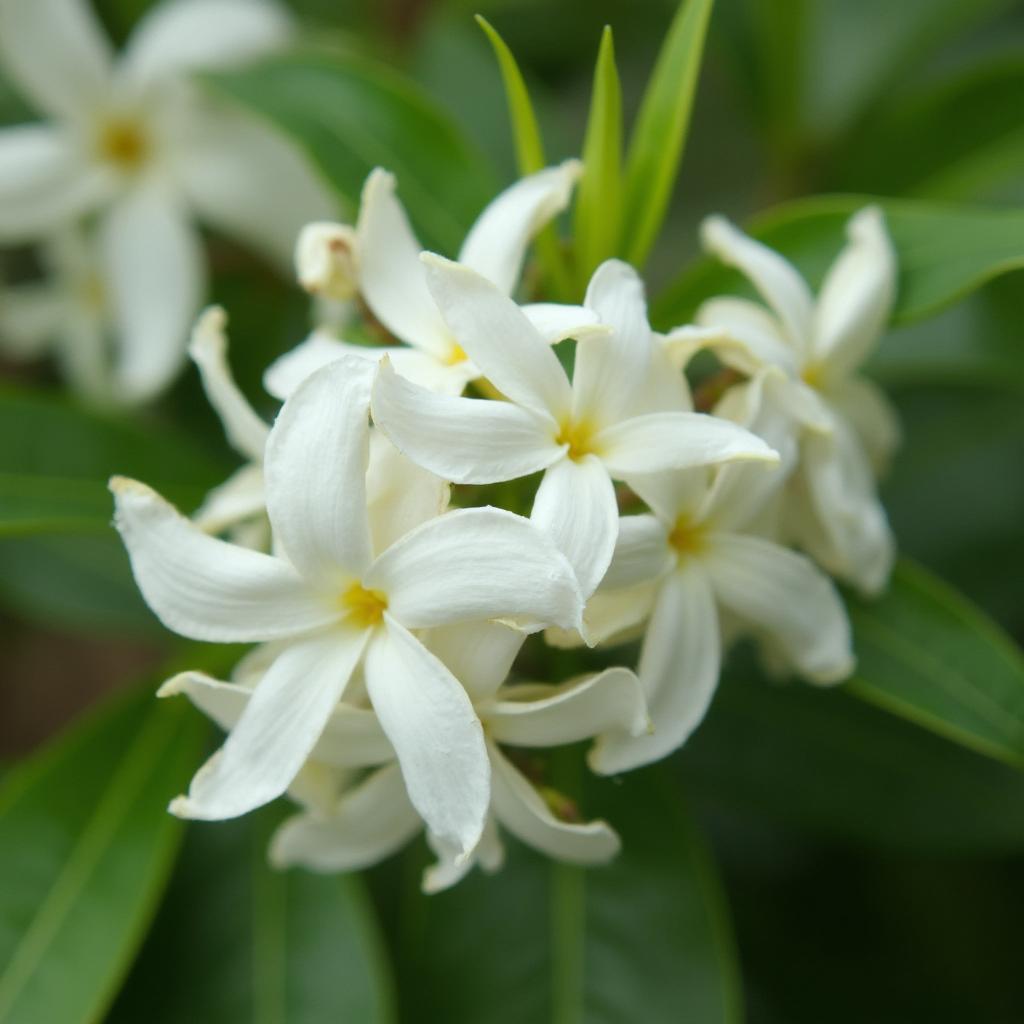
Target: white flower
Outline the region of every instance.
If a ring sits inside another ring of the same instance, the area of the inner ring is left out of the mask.
[[[753,466],[728,465],[714,471],[695,470],[634,477],[628,481],[654,512],[622,518],[614,558],[601,588],[587,607],[591,635],[607,640],[649,618],[638,667],[654,726],[652,734],[636,737],[624,732],[602,738],[591,760],[595,770],[610,774],[660,759],[680,746],[702,720],[718,682],[723,646],[719,607],[762,642],[775,661],[815,683],[834,683],[848,676],[853,667],[849,623],[841,600],[829,578],[807,558],[773,542],[746,532],[779,481]]]
[[[267,440],[264,464],[268,513],[279,554],[274,557],[211,538],[142,484],[115,478],[116,518],[142,595],[168,628],[192,638],[218,642],[284,641],[225,745],[195,777],[188,793],[171,807],[182,816],[215,819],[243,814],[283,793],[306,760],[357,667],[361,664],[369,699],[397,753],[412,803],[437,835],[466,855],[479,839],[489,800],[489,768],[482,730],[467,694],[448,669],[415,638],[411,630],[473,620],[507,618],[530,630],[550,623],[578,627],[583,603],[571,569],[548,538],[525,519],[497,509],[465,509],[435,517],[446,485],[435,480],[426,489],[425,508],[418,499],[386,502],[372,521],[367,510],[368,410],[373,366],[362,359],[342,358],[314,374],[286,401]]]
[[[739,298],[716,298],[704,303],[697,316],[700,324],[725,330],[729,338],[714,348],[724,362],[749,376],[770,365],[785,372],[789,386],[776,393],[800,439],[800,455],[782,515],[789,536],[834,574],[873,594],[884,588],[893,560],[894,541],[875,486],[875,475],[883,469],[900,437],[896,416],[881,390],[856,372],[877,343],[889,317],[895,290],[896,262],[879,208],[865,207],[848,224],[849,242],[829,271],[815,302],[799,273],[781,256],[745,235],[720,217],[709,218],[703,226],[704,244],[726,262],[744,271],[771,309]]]
[[[777,460],[777,456],[762,440],[728,421],[688,411],[646,411],[652,407],[665,410],[663,388],[672,388],[680,405],[689,401],[683,382],[673,371],[651,373],[655,349],[647,322],[642,286],[634,271],[622,262],[610,261],[598,268],[587,292],[586,305],[599,313],[607,328],[578,343],[572,383],[546,340],[514,302],[474,270],[425,253],[429,286],[453,335],[507,401],[477,400],[430,393],[394,373],[384,362],[373,389],[373,418],[403,453],[432,472],[458,483],[486,483],[509,480],[543,470],[544,476],[535,499],[532,518],[551,534],[576,570],[585,597],[594,591],[610,561],[618,526],[618,512],[612,479],[733,459]]]
[[[314,294],[339,301],[359,293],[371,313],[397,339],[407,346],[367,347],[340,342],[330,330],[320,329],[270,367],[265,378],[267,390],[283,399],[313,370],[345,352],[375,359],[386,353],[398,372],[421,385],[443,393],[458,394],[481,374],[451,333],[428,288],[419,243],[396,196],[394,175],[376,168],[366,180],[356,227],[318,223],[306,226],[296,248],[296,267],[300,283]],[[565,208],[581,168],[578,161],[570,160],[520,180],[493,200],[477,219],[464,242],[457,259],[486,278],[508,296],[516,288],[528,243],[540,228]],[[525,307],[526,314],[550,342],[579,334],[593,326],[597,318],[580,307],[541,303]]]
[[[284,141],[250,117],[217,108],[184,78],[189,71],[227,66],[279,46],[288,38],[288,22],[283,10],[267,0],[167,0],[145,15],[116,61],[89,6],[81,0],[1,0],[0,5],[0,61],[13,82],[50,122],[0,129],[0,241],[43,241],[85,216],[98,213],[96,278],[101,281],[119,346],[108,390],[122,401],[139,401],[160,389],[181,364],[185,339],[203,292],[204,260],[193,216],[284,260],[302,223],[330,212],[332,206],[302,161]],[[75,290],[74,276],[56,285],[67,294]]]

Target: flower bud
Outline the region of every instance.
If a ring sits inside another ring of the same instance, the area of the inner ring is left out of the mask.
[[[309,294],[342,301],[353,298],[358,291],[358,275],[356,233],[351,226],[330,222],[315,222],[305,226],[300,233],[295,252],[296,273],[300,284]]]

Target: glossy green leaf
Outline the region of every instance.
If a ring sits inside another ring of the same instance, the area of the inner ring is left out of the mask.
[[[714,0],[683,0],[666,36],[643,97],[631,136],[626,158],[623,257],[642,269],[663,222],[671,196],[687,135],[707,28]]]
[[[956,741],[1016,767],[1024,768],[1024,657],[1015,643],[982,613],[937,578],[909,562],[901,561],[884,596],[873,602],[849,600],[858,664],[855,677],[847,686],[850,691],[894,713]]]
[[[0,867],[5,883],[0,889],[0,1020],[14,1022],[59,1021],[64,1024],[99,1020],[113,996],[160,900],[178,846],[183,824],[166,812],[168,800],[179,792],[198,762],[207,725],[188,708],[160,705],[147,687],[102,709],[6,776],[0,794]]]
[[[844,243],[844,224],[856,210],[874,201],[882,205],[897,254],[900,277],[893,319],[897,323],[907,323],[921,319],[956,301],[996,276],[1024,266],[1024,209],[1002,210],[941,205],[909,200],[880,200],[863,196],[823,196],[785,204],[764,214],[751,227],[753,235],[787,256],[816,286]],[[701,302],[713,295],[751,292],[741,274],[705,257],[691,266],[659,296],[652,314],[656,326],[666,327],[690,321]]]
[[[508,862],[495,879],[475,873],[450,891],[427,899],[418,909],[422,919],[406,950],[408,974],[401,981],[408,995],[411,1019],[459,1024],[512,1024],[519,1021],[606,1022],[616,1024],[699,1021],[703,1024],[741,1020],[742,1000],[724,899],[709,856],[675,785],[657,768],[593,784],[582,812],[606,817],[623,836],[623,852],[610,866],[585,870],[556,864],[510,841]]]
[[[245,106],[286,133],[305,154],[351,211],[356,209],[365,178],[374,167],[384,167],[397,175],[399,192],[426,244],[454,255],[472,221],[495,192],[492,171],[480,153],[469,144],[446,114],[426,99],[411,82],[392,71],[358,58],[309,54],[276,57],[237,71],[208,76],[208,80],[218,92]]]
[[[325,1021],[377,1024],[394,1019],[391,975],[362,882],[357,875],[320,876],[301,871],[278,872],[267,866],[266,851],[271,828],[282,817],[274,808],[235,821],[193,825],[167,897],[129,981],[108,1020],[132,1024],[143,1019],[158,1024],[316,1024]]]

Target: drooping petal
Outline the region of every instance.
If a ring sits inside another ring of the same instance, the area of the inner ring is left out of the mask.
[[[439,657],[469,693],[474,702],[490,698],[505,681],[526,637],[524,633],[498,622],[470,622],[435,627],[422,633],[423,643]]]
[[[555,441],[557,426],[546,416],[508,402],[466,398],[435,394],[399,376],[385,359],[374,383],[372,401],[374,422],[385,432],[397,448],[413,461],[445,479],[458,483],[487,483],[519,478],[544,468],[561,458],[564,447]]]
[[[269,855],[272,864],[279,868],[297,865],[315,871],[329,873],[360,870],[376,864],[401,848],[422,828],[422,822],[409,801],[398,765],[390,765],[373,773],[341,797],[329,818],[324,820],[307,813],[291,817],[280,826],[271,840]]]
[[[849,376],[836,387],[829,390],[827,398],[834,410],[846,419],[856,432],[867,454],[876,477],[884,475],[901,439],[902,433],[898,415],[892,403],[882,389],[863,376]]]
[[[246,464],[229,477],[224,483],[208,492],[203,502],[192,516],[193,522],[205,532],[218,533],[249,518],[266,514],[266,504],[264,477],[261,465]]]
[[[385,612],[384,629],[377,631],[368,649],[365,666],[366,683],[371,702],[395,750],[412,803],[433,833],[457,846],[461,856],[469,855],[480,838],[490,799],[490,770],[481,726],[466,691],[445,666],[389,614]]]
[[[616,855],[621,846],[618,836],[606,822],[598,820],[582,824],[570,823],[557,819],[531,784],[512,764],[495,745],[488,743],[492,769],[493,806],[494,813],[501,825],[523,842],[554,858],[578,864],[604,864]]]
[[[737,268],[751,281],[785,327],[789,341],[798,353],[806,353],[810,346],[813,307],[811,294],[803,278],[790,263],[777,253],[746,235],[723,217],[713,216],[704,220],[701,229],[703,245],[726,264]]]
[[[65,297],[58,288],[48,282],[34,282],[4,287],[0,292],[0,351],[16,359],[30,359],[40,357],[53,342],[61,324],[68,316],[68,304]]]
[[[641,514],[621,517],[612,561],[602,581],[602,590],[609,590],[627,587],[659,578],[674,564],[674,558],[668,544],[668,531],[664,523],[653,515]]]
[[[110,45],[87,0],[6,0],[0,6],[0,59],[7,74],[35,107],[56,118],[85,122],[108,99],[111,57]]]
[[[578,160],[568,160],[557,166],[550,167],[521,179],[494,199],[481,214],[465,239],[458,258],[459,262],[485,277],[506,294],[511,294],[518,280],[526,249],[533,236],[554,217],[567,207],[574,184],[581,174],[582,166]]]
[[[427,832],[428,843],[438,858],[437,862],[424,870],[421,889],[425,894],[433,894],[449,889],[460,881],[478,864],[485,872],[492,873],[500,869],[504,861],[504,848],[499,835],[494,816],[488,815],[481,838],[471,858],[459,859],[456,848]]]
[[[698,310],[695,319],[698,325],[723,331],[718,337],[705,341],[700,347],[710,350],[725,364],[749,376],[766,366],[775,366],[792,375],[799,373],[798,352],[780,332],[779,324],[763,307],[752,301],[731,297],[717,297],[704,302]]]
[[[621,478],[676,469],[685,469],[736,460],[760,460],[770,463],[778,461],[778,455],[768,444],[745,429],[727,420],[705,414],[704,413],[652,413],[622,421],[605,428],[594,437],[593,443],[606,467],[613,477]]]
[[[169,629],[193,639],[220,642],[254,642],[292,636],[330,624],[339,617],[339,610],[313,596],[301,577],[282,560],[209,537],[148,487],[136,481],[115,477],[110,485],[115,498],[115,523],[127,548],[136,581],[150,607]]]
[[[562,458],[546,470],[536,494],[530,519],[551,537],[560,551],[565,555],[576,574],[584,598],[590,597],[601,581],[611,560],[618,528],[618,511],[614,488],[608,473],[599,459],[590,454],[578,459]]]
[[[131,190],[112,207],[100,224],[100,250],[121,350],[114,370],[118,389],[127,399],[139,402],[165,387],[183,364],[191,326],[200,306],[205,274],[205,261],[200,241],[177,197],[159,183]]]
[[[149,85],[163,77],[207,69],[219,69],[250,59],[284,44],[290,33],[290,20],[285,9],[270,0],[165,0],[148,11],[138,23],[127,42],[118,70],[120,75],[138,86]]]
[[[529,520],[500,509],[487,507],[455,510],[419,526],[379,556],[364,578],[364,585],[388,594],[390,615],[410,629],[497,618],[522,621],[526,628],[544,625],[579,626],[582,609],[582,597],[573,570],[550,538]]]
[[[584,306],[555,303],[531,303],[519,307],[535,329],[547,343],[552,344],[571,338],[584,338],[596,333],[603,333],[608,330],[601,322],[597,313]]]
[[[276,539],[301,574],[329,589],[363,573],[372,556],[367,518],[365,480],[368,458],[369,436],[368,410],[373,364],[348,356],[324,367],[305,381],[285,403],[275,422],[266,444],[265,469],[268,511]]]
[[[623,731],[605,733],[591,751],[588,760],[593,770],[603,774],[614,774],[659,760],[681,746],[702,720],[717,686],[721,656],[721,639],[713,594],[701,568],[691,564],[668,576],[663,584],[653,611],[641,652],[638,673],[646,694],[654,732],[634,737]]]
[[[215,821],[241,815],[274,799],[285,791],[311,753],[366,646],[368,632],[340,626],[315,637],[299,641],[285,648],[256,687],[222,748],[194,776],[187,795],[174,799],[169,810],[181,817]]]
[[[835,682],[849,675],[853,668],[850,629],[844,606],[833,584],[808,558],[781,546],[757,537],[734,534],[720,534],[715,536],[704,560],[712,586],[719,601],[743,620],[768,636],[790,664],[811,681],[822,683]]]
[[[426,268],[428,286],[453,336],[485,376],[509,399],[538,413],[547,413],[558,423],[569,413],[572,402],[572,389],[558,358],[515,302],[489,281],[470,269],[431,253],[423,253],[422,261]]]

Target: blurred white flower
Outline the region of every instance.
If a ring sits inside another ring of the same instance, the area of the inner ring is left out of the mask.
[[[85,0],[0,0],[0,63],[13,82],[50,122],[0,129],[0,242],[44,241],[87,216],[97,216],[93,275],[101,284],[106,317],[116,341],[106,393],[118,401],[141,401],[162,388],[181,365],[188,330],[202,297],[205,273],[201,242],[193,221],[196,217],[284,262],[302,223],[331,213],[331,203],[301,159],[283,139],[253,119],[215,105],[185,78],[192,71],[222,68],[283,45],[290,28],[284,10],[268,0],[166,0],[143,17],[117,60]],[[78,287],[75,273],[65,277],[58,266],[54,288],[72,297]]]

